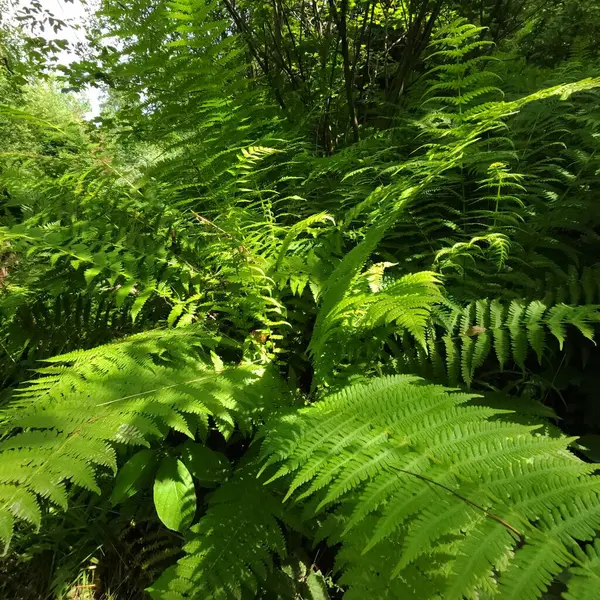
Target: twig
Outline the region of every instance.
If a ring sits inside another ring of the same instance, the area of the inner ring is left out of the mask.
[[[497,522],[505,527],[519,538],[521,544],[525,544],[525,536],[513,526],[502,518],[453,490],[447,486],[423,475],[399,468],[395,468],[397,470],[437,486],[443,489],[471,506],[481,511],[488,517]]]

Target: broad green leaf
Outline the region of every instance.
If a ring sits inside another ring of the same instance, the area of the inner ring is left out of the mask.
[[[172,457],[165,457],[159,467],[154,484],[154,503],[158,516],[165,526],[172,530],[183,531],[188,528],[192,521],[196,510],[196,496],[192,477],[183,462]]]
[[[156,465],[156,453],[152,450],[146,449],[137,453],[130,458],[120,470],[116,479],[115,486],[111,495],[110,500],[113,505],[120,503],[137,493],[147,483]]]
[[[219,452],[214,451],[202,444],[194,443],[189,441],[184,444],[182,452],[182,459],[192,475],[197,479],[204,484],[213,484],[221,482],[228,476],[231,467],[229,462],[225,455]]]

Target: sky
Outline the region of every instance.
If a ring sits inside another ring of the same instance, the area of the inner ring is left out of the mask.
[[[40,0],[41,6],[58,18],[66,22],[67,26],[56,34],[49,28],[42,34],[49,38],[57,38],[66,39],[69,43],[70,48],[59,53],[58,60],[60,64],[67,65],[77,59],[71,47],[80,42],[85,42],[85,36],[83,31],[77,30],[77,26],[82,27],[88,14],[96,3],[94,0],[88,0],[85,4],[80,0],[69,2],[62,0]],[[90,105],[90,111],[86,114],[86,118],[93,118],[99,114],[102,92],[96,88],[89,87],[82,91],[82,95],[86,98]],[[28,4],[28,0],[10,0],[13,11]]]

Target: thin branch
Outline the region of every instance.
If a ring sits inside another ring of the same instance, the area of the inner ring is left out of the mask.
[[[250,32],[241,16],[235,8],[231,0],[223,0],[227,10],[234,21],[240,33],[244,38],[252,55],[267,78],[273,89],[277,100],[283,110],[285,110],[286,106],[280,91],[276,83],[271,76],[267,63],[267,59],[262,59],[255,45]]]
[[[439,487],[461,500],[485,514],[489,518],[499,523],[517,536],[521,544],[525,544],[525,536],[513,526],[505,520],[491,512],[485,508],[458,493],[447,486],[423,475],[414,472],[399,468],[394,469],[417,478]]]
[[[348,0],[341,0],[340,11],[338,11],[334,0],[329,0],[330,5],[333,16],[336,21],[340,38],[343,63],[344,75],[349,117],[353,132],[354,141],[358,143],[360,135],[354,101],[352,72],[350,63],[349,50],[347,35],[347,18]]]

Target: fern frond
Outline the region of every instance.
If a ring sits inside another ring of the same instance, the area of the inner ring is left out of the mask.
[[[171,428],[193,439],[196,434],[207,437],[209,417],[224,437],[229,437],[237,425],[243,433],[249,434],[272,396],[261,389],[261,381],[277,386],[277,378],[267,370],[251,366],[214,369],[208,352],[219,341],[195,328],[166,331],[152,331],[88,351],[78,351],[48,360],[49,366],[40,370],[41,375],[15,393],[13,401],[2,413],[2,440],[0,444],[0,483],[2,487],[0,506],[3,512],[39,525],[38,496],[65,508],[68,481],[97,493],[96,470],[103,467],[116,471],[115,443],[149,446],[151,439],[162,438]]]
[[[596,540],[594,544],[590,544],[583,549],[576,549],[575,556],[577,557],[579,566],[575,567],[571,570],[571,577],[568,583],[568,588],[567,592],[563,594],[565,600],[591,600],[597,595],[598,587],[600,584],[600,540]]]
[[[345,295],[330,311],[313,334],[314,346],[320,354],[315,356],[319,378],[326,374],[331,375],[331,371],[337,363],[341,363],[345,356],[352,353],[353,336],[366,336],[378,329],[390,326],[400,333],[407,332],[426,353],[427,349],[426,336],[430,326],[430,314],[433,306],[442,302],[441,281],[435,273],[425,272],[406,275],[392,282],[379,284],[379,291],[373,293],[369,289],[373,284],[372,274],[368,271],[356,280],[356,289]]]
[[[406,597],[478,598],[482,593],[496,593],[501,598],[539,598],[562,569],[579,565],[577,542],[592,540],[600,523],[600,479],[592,474],[595,469],[566,450],[572,439],[545,434],[541,426],[527,426],[513,422],[500,410],[472,404],[473,396],[430,385],[410,376],[391,376],[347,388],[276,422],[266,432],[261,454],[265,469],[273,473],[271,480],[285,478],[291,496],[297,500],[311,498],[310,513],[331,512],[326,535],[343,546],[338,559],[346,581],[357,588],[348,592],[353,597],[368,588],[390,598],[405,597],[407,584],[414,591]],[[436,568],[437,556],[452,568]]]
[[[484,299],[463,307],[452,307],[449,313],[436,309],[434,319],[444,327],[442,333],[437,335],[426,360],[433,363],[445,359],[449,366],[448,379],[451,385],[458,383],[454,374],[459,367],[452,366],[460,355],[460,370],[464,382],[470,385],[476,370],[480,368],[491,353],[492,346],[501,369],[511,359],[523,369],[529,347],[534,351],[540,364],[548,347],[548,338],[554,338],[561,350],[566,339],[568,326],[575,328],[590,340],[594,340],[594,325],[600,318],[598,305],[569,306],[561,303],[552,308],[538,300],[529,301],[514,300],[506,305],[497,299]]]

